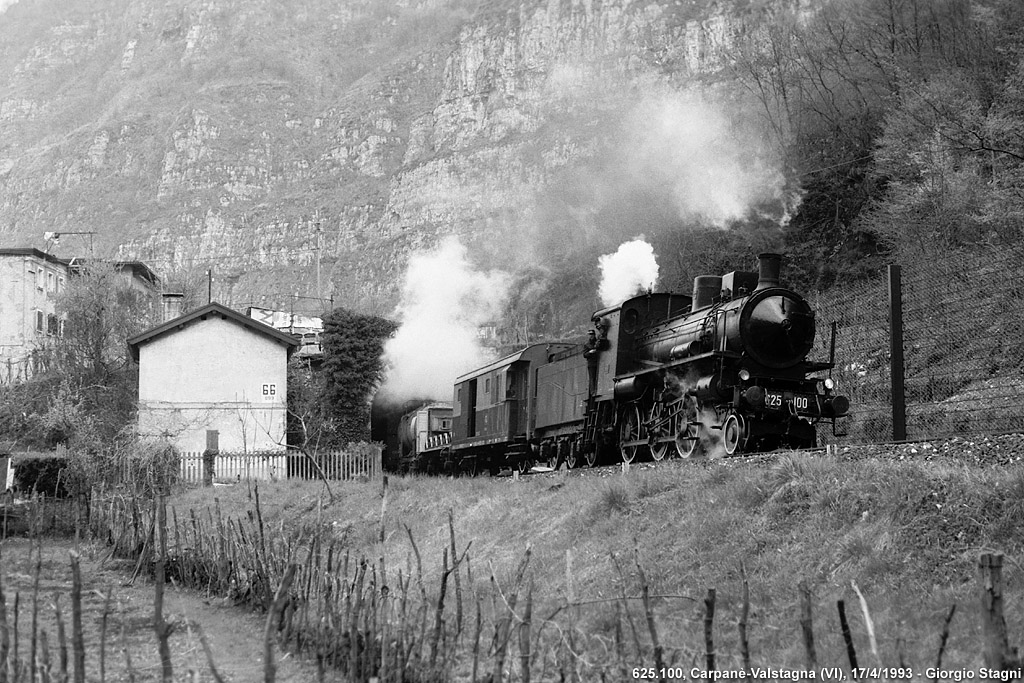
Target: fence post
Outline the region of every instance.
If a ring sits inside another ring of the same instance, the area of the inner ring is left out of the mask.
[[[979,559],[979,571],[982,588],[981,594],[982,608],[983,660],[987,667],[1002,671],[1019,666],[1020,662],[1016,658],[1016,649],[1009,646],[1006,624],[1003,609],[1003,585],[1001,573],[1004,556],[1000,553],[983,553]]]
[[[202,453],[203,475],[203,480],[204,486],[210,487],[213,483],[215,462],[219,449],[219,430],[206,430],[206,450]]]
[[[907,439],[906,418],[903,325],[903,316],[901,270],[899,265],[891,264],[887,266],[890,332],[890,367],[893,433],[893,441],[903,441]]]

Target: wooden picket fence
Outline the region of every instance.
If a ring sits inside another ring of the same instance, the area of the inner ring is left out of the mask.
[[[364,478],[377,480],[382,474],[382,447],[374,444],[354,444],[349,449],[325,452],[308,455],[295,451],[271,453],[221,453],[215,456],[214,469],[214,481],[313,479],[323,476],[335,480]],[[188,483],[203,483],[203,453],[189,452],[180,455],[180,476],[182,481]]]

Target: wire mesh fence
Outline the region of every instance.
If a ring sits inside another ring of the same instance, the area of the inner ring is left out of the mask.
[[[939,260],[904,265],[904,330],[906,354],[905,373],[908,434],[920,435],[1014,431],[1024,429],[1024,376],[1024,315],[1021,306],[1024,283],[1020,278],[1024,264],[1024,246],[991,247],[981,252],[948,254]]]
[[[903,326],[903,371],[892,367],[888,278],[884,268],[874,278],[810,296],[820,322],[815,358],[829,357],[830,324],[836,323],[836,366],[832,374],[851,403],[850,416],[840,423],[840,435],[822,434],[822,442],[850,443],[884,441],[894,439],[893,386],[902,380],[905,402],[906,438],[915,439],[1024,430],[1024,279],[1024,245],[1002,245],[962,252],[946,252],[941,259],[919,259],[901,264],[902,305],[893,318]]]
[[[843,442],[874,442],[891,438],[892,431],[890,389],[889,332],[887,316],[886,284],[884,273],[870,280],[859,282],[812,296],[811,303],[817,313],[818,327],[814,358],[825,359],[829,358],[833,325],[835,330],[835,367],[831,373],[841,393],[849,398],[851,404],[850,417],[839,422],[838,436],[820,429],[819,439],[826,443]]]

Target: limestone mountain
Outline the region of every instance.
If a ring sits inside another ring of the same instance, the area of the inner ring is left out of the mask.
[[[502,267],[517,275],[521,289],[543,277],[575,292],[590,305],[595,285],[596,256],[626,238],[665,231],[681,222],[671,178],[649,192],[634,172],[627,180],[616,171],[624,156],[650,142],[625,131],[657,130],[673,104],[636,109],[642,102],[717,78],[740,34],[778,3],[661,0],[254,0],[19,0],[0,13],[0,243],[43,245],[43,232],[94,232],[97,251],[146,260],[162,273],[214,273],[214,297],[228,304],[317,309],[316,297],[383,315],[391,312],[408,255],[451,234],[470,242],[481,267]],[[772,181],[755,199],[779,202],[785,182],[768,165],[754,169]],[[69,235],[54,249],[61,254],[81,253],[88,243]],[[735,139],[744,123],[733,121],[721,135]],[[773,154],[767,145],[752,157],[759,163]],[[685,148],[689,134],[674,140]]]

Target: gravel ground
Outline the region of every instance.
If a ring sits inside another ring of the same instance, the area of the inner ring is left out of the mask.
[[[872,457],[892,458],[897,460],[914,459],[934,460],[941,459],[971,465],[984,465],[1001,466],[1020,462],[1024,456],[1024,434],[1016,434],[958,436],[940,439],[894,444],[861,445],[853,446],[838,446],[837,453],[838,457],[857,459]]]
[[[1024,434],[957,436],[939,439],[900,443],[855,445],[836,445],[833,457],[846,460],[857,460],[873,458],[886,458],[897,460],[922,459],[926,461],[939,460],[974,466],[1005,466],[1020,462],[1024,459]],[[770,453],[749,455],[710,461],[705,459],[693,461],[726,466],[770,464],[780,456],[791,451],[777,451]],[[594,468],[580,467],[570,472],[572,476],[609,477],[621,472],[621,463]],[[658,462],[635,462],[629,466],[634,470],[645,470],[657,467],[681,467],[691,462],[673,458]],[[557,477],[564,476],[564,472],[554,472],[537,467],[529,476]],[[826,455],[826,448],[816,448],[804,452]],[[503,476],[512,476],[507,471]]]

